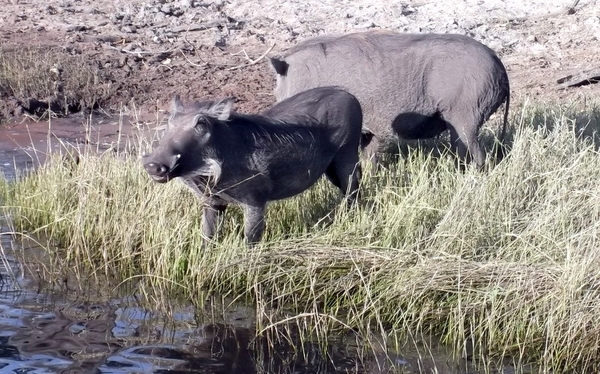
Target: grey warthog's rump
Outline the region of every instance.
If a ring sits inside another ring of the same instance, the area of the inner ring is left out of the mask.
[[[348,203],[353,203],[359,187],[360,168],[358,155],[362,123],[362,112],[358,100],[346,91],[333,87],[324,87],[305,91],[281,102],[259,115],[238,114],[232,110],[234,98],[217,101],[203,101],[184,106],[176,95],[166,132],[153,152],[142,160],[145,168],[155,181],[164,183],[178,176],[208,203],[203,212],[202,230],[206,238],[213,238],[217,223],[229,203],[239,203],[244,207],[246,240],[251,244],[259,241],[263,235],[265,207],[268,201],[287,198],[300,193],[312,186],[323,174],[348,197]]]
[[[370,31],[339,36],[323,36],[306,40],[293,47],[281,59],[271,58],[271,63],[277,74],[276,98],[281,100],[312,87],[335,85],[347,90],[358,98],[363,110],[365,132],[373,137],[370,143],[363,140],[367,156],[373,156],[380,150],[382,142],[395,133],[402,138],[413,139],[434,137],[447,129],[450,131],[452,148],[465,162],[473,159],[480,167],[486,159],[477,138],[480,126],[506,101],[503,130],[500,138],[504,138],[509,102],[509,82],[506,70],[501,61],[491,49],[469,37],[455,34],[405,34],[383,31]]]

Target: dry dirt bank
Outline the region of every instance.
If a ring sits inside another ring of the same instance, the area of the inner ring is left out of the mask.
[[[597,84],[564,89],[556,82],[561,77],[583,73],[582,78],[600,74],[600,4],[595,0],[466,0],[462,1],[432,0],[404,1],[360,0],[291,0],[283,2],[278,0],[175,0],[116,1],[100,0],[4,0],[0,14],[0,45],[4,62],[21,55],[33,59],[20,79],[49,80],[45,89],[1,87],[0,119],[33,111],[40,100],[58,105],[68,102],[71,111],[95,104],[108,111],[135,105],[151,113],[157,108],[167,108],[173,93],[189,99],[233,95],[238,97],[238,108],[245,111],[260,110],[275,101],[271,95],[273,80],[264,54],[275,55],[304,38],[325,33],[338,33],[380,28],[409,32],[450,32],[470,35],[496,50],[508,68],[515,103],[528,95],[548,100],[597,97],[600,90]],[[85,67],[87,76],[74,78]]]

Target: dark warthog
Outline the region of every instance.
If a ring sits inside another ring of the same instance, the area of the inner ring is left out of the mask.
[[[468,161],[472,159],[481,167],[485,161],[485,155],[478,141],[479,127],[506,101],[501,141],[504,137],[509,105],[509,82],[506,70],[501,61],[491,49],[469,37],[455,34],[402,34],[384,31],[370,31],[339,36],[323,36],[306,40],[293,47],[280,59],[270,59],[277,76],[276,98],[281,100],[312,87],[335,85],[347,90],[358,98],[363,108],[365,133],[363,139],[364,153],[376,161],[376,155],[382,144],[394,133],[404,139],[414,139],[435,137],[446,129],[450,130],[452,148],[462,160]]]
[[[245,115],[232,111],[233,99],[197,102],[186,107],[175,96],[173,112],[169,120],[167,130],[154,151],[143,159],[145,169],[155,181],[164,183],[178,176],[207,202],[203,214],[202,228],[205,238],[212,238],[215,234],[217,222],[229,203],[239,203],[244,207],[246,240],[252,245],[260,240],[265,227],[264,216],[267,202],[296,195],[312,186],[323,174],[347,196],[350,204],[355,200],[359,184],[360,171],[358,154],[362,123],[362,112],[358,100],[346,91],[333,87],[324,87],[305,91],[281,102],[259,115]]]

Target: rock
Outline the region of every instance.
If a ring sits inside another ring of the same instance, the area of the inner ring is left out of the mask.
[[[159,12],[155,14],[154,19],[154,23],[155,23],[159,24],[165,21],[167,17],[168,16],[161,12]]]
[[[370,21],[363,23],[356,26],[357,29],[368,29],[377,27],[377,26],[373,21]]]
[[[175,33],[184,32],[195,31],[206,30],[212,28],[221,26],[227,22],[225,19],[218,19],[207,22],[189,25],[184,25],[175,27],[170,30]]]
[[[167,51],[166,52],[160,53],[153,56],[152,61],[161,62],[168,60],[170,61],[169,57],[173,54],[171,53],[173,52]]]
[[[217,47],[222,48],[226,46],[226,37],[220,32],[218,31],[213,34],[213,45]]]
[[[600,67],[597,68],[581,71],[580,72],[563,77],[557,80],[557,83],[563,88],[585,86],[583,85],[595,84],[600,82]]]
[[[25,109],[22,103],[14,97],[10,97],[10,98],[1,103],[0,104],[0,121],[3,117],[6,118],[21,116],[25,113]]]
[[[529,35],[526,39],[527,42],[531,43],[538,42],[538,40],[536,36],[534,35]]]
[[[124,13],[116,13],[111,17],[115,20],[113,21],[120,21],[126,18],[126,14]]]
[[[123,55],[119,58],[118,63],[118,67],[123,67],[127,64],[128,58],[128,56],[127,55]]]
[[[48,103],[39,100],[35,98],[28,98],[21,104],[24,109],[29,113],[35,115],[41,115],[49,108]]]
[[[58,10],[54,7],[52,5],[48,5],[46,8],[46,12],[50,15],[54,15],[58,13]]]
[[[138,46],[134,43],[130,43],[128,44],[121,49],[124,51],[131,51]]]
[[[584,22],[585,25],[589,27],[593,27],[597,28],[600,27],[600,17],[594,16],[587,18]]]
[[[121,31],[127,33],[136,33],[137,30],[135,26],[125,26],[121,28]]]
[[[464,20],[460,23],[463,28],[467,30],[471,30],[481,26],[481,23],[478,23],[476,20],[470,19],[466,20]]]
[[[160,9],[161,12],[165,14],[170,15],[172,14],[173,10],[172,6],[169,4],[164,4]]]
[[[69,32],[81,32],[89,30],[90,29],[86,26],[82,25],[75,25],[73,26],[69,26],[66,31]]]
[[[402,4],[401,13],[401,15],[407,16],[412,14],[415,13],[416,13],[416,9],[410,5]]]

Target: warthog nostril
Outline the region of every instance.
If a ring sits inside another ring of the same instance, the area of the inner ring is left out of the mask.
[[[168,168],[164,165],[159,163],[153,162],[149,162],[144,165],[144,167],[149,174],[159,176],[163,176],[168,172]]]

